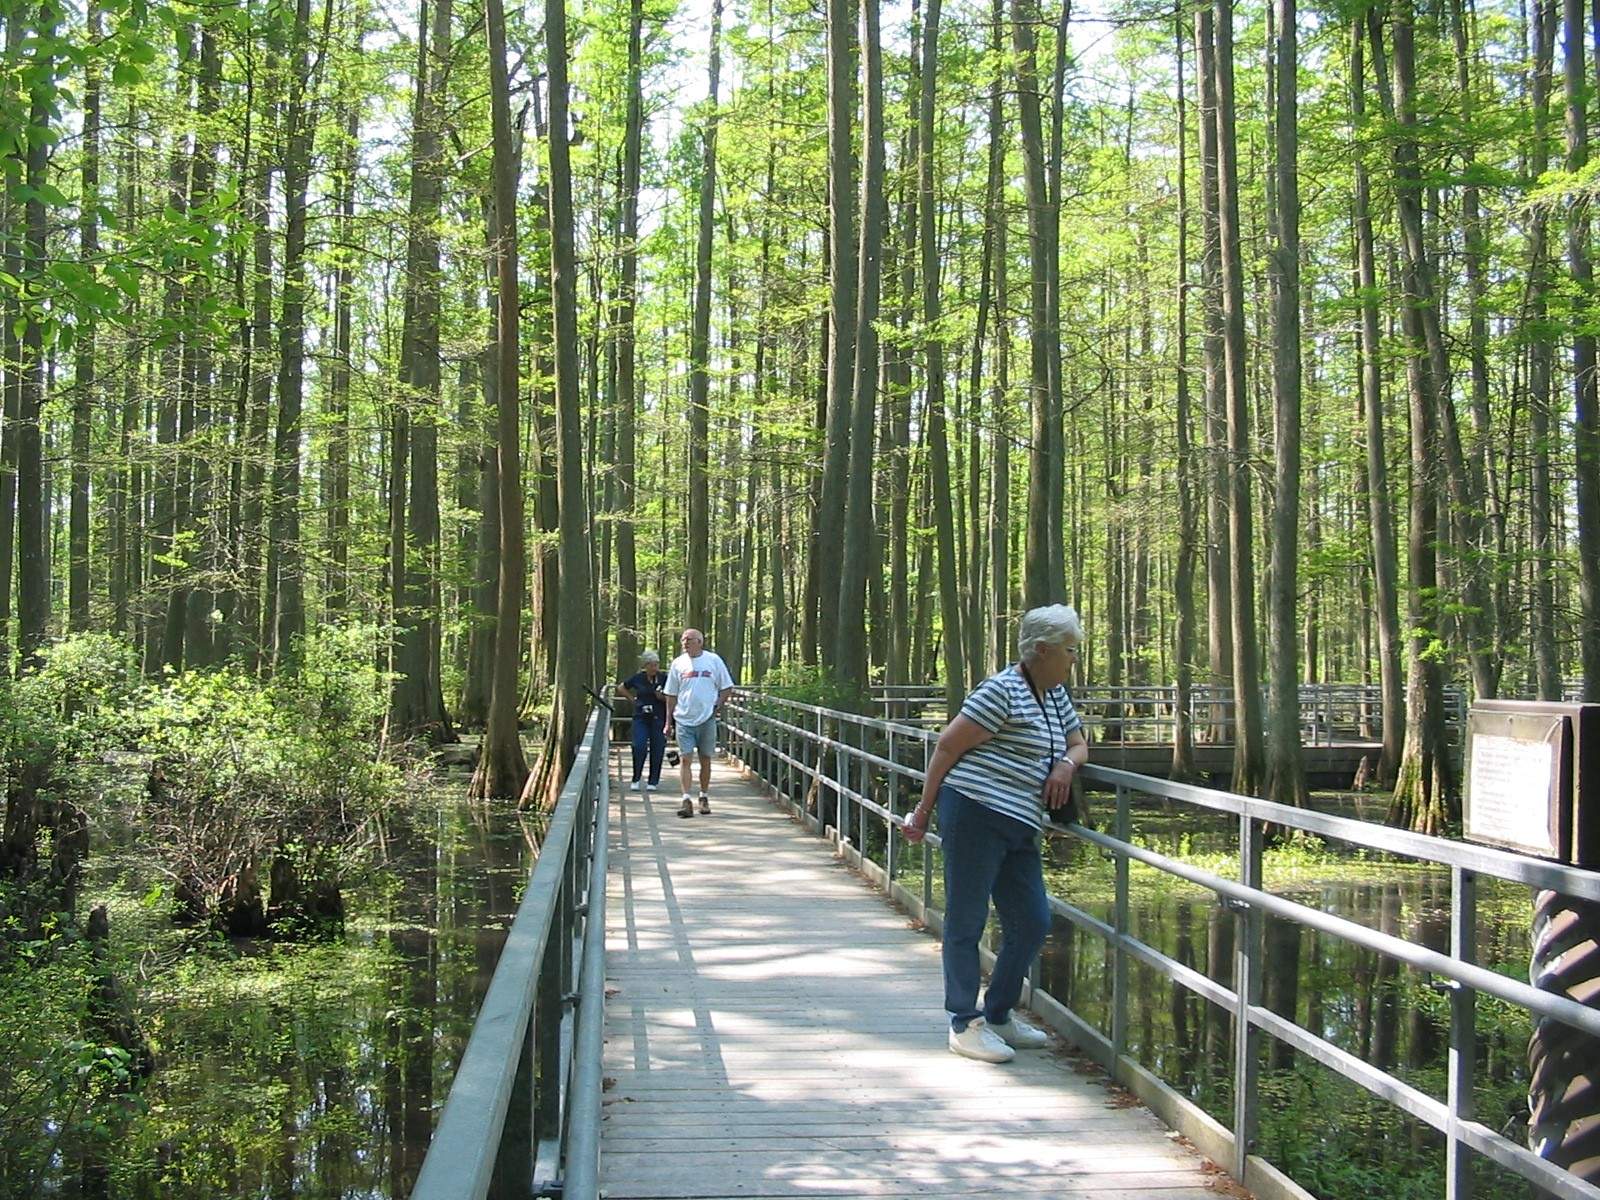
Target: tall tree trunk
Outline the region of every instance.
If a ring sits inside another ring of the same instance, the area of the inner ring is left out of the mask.
[[[945,692],[950,711],[954,712],[965,694],[959,600],[944,395],[943,335],[941,329],[940,268],[934,185],[934,119],[936,100],[940,0],[928,0],[923,38],[919,124],[919,206],[923,308],[925,341],[928,447],[932,465],[930,478],[939,558],[939,587]]]
[[[412,172],[407,255],[405,326],[402,333],[403,404],[409,407],[409,490],[405,524],[394,566],[398,584],[396,678],[390,705],[390,732],[402,738],[421,736],[435,744],[457,740],[444,707],[439,651],[440,596],[440,515],[438,485],[438,433],[440,394],[440,258],[439,225],[444,175],[442,127],[452,42],[451,0],[432,0],[430,32],[428,0],[422,0],[418,14],[419,50],[412,133]]]
[[[1567,214],[1567,248],[1569,271],[1578,293],[1579,323],[1572,342],[1577,538],[1580,612],[1577,633],[1583,677],[1583,699],[1600,703],[1600,406],[1597,402],[1596,338],[1587,325],[1593,290],[1593,268],[1589,247],[1590,227],[1588,204],[1571,199]],[[1565,0],[1566,169],[1570,174],[1580,172],[1588,162],[1586,99],[1589,93],[1585,67],[1583,0]]]
[[[555,669],[555,695],[549,734],[539,766],[529,780],[522,802],[552,806],[574,757],[590,709],[586,693],[594,660],[589,547],[591,529],[586,508],[583,475],[576,286],[577,269],[569,144],[568,61],[565,0],[545,0],[545,24],[549,97],[548,183],[556,402],[556,459],[560,524],[560,613]],[[712,58],[714,80],[717,60],[714,50]]]
[[[1228,518],[1228,454],[1227,445],[1224,331],[1221,302],[1221,264],[1219,212],[1214,16],[1208,4],[1195,9],[1196,79],[1199,112],[1198,137],[1202,175],[1202,251],[1201,270],[1204,329],[1204,407],[1207,448],[1204,473],[1208,531],[1206,552],[1210,683],[1215,687],[1231,687],[1233,656],[1233,605],[1230,570],[1232,547]],[[1225,741],[1231,734],[1234,713],[1225,705],[1214,706],[1208,732],[1210,741]]]
[[[643,128],[642,51],[643,0],[630,0],[629,11],[626,124],[624,133],[619,274],[616,344],[617,372],[617,454],[615,472],[617,495],[616,540],[617,568],[617,661],[624,675],[631,672],[641,650],[635,529],[636,483],[636,427],[638,419],[636,325],[638,278],[639,206]]]
[[[1177,160],[1177,364],[1175,384],[1176,484],[1178,508],[1178,548],[1173,580],[1175,615],[1173,654],[1175,687],[1173,754],[1168,778],[1184,782],[1195,776],[1191,699],[1194,626],[1194,571],[1196,519],[1191,488],[1193,468],[1188,358],[1189,249],[1189,210],[1187,164],[1188,147],[1187,112],[1184,78],[1184,32],[1181,15],[1174,26],[1174,45],[1177,74],[1178,155]]]
[[[990,155],[985,228],[993,231],[990,248],[993,266],[995,362],[990,403],[992,418],[990,507],[988,521],[988,553],[991,588],[991,624],[987,649],[989,670],[998,671],[1012,660],[1010,563],[1008,538],[1010,522],[1010,311],[1007,238],[1008,216],[1005,208],[1004,165],[1006,131],[1003,99],[1006,79],[1003,36],[1005,0],[992,0],[990,50],[995,64],[989,99],[989,127]]]
[[[17,413],[17,537],[18,651],[20,669],[25,671],[39,665],[49,617],[49,582],[45,551],[46,502],[41,418],[45,389],[45,364],[42,323],[28,319],[21,334],[19,409]],[[43,138],[27,138],[25,182],[30,190],[24,206],[25,231],[24,277],[42,291],[47,260],[47,220],[41,188],[45,187],[49,146]],[[56,97],[51,53],[47,50],[33,57],[29,125],[48,129]],[[53,41],[57,15],[53,0],[47,0],[38,7],[40,43],[48,48]]]
[[[688,622],[705,630],[712,619],[709,603],[710,564],[709,559],[709,342],[717,157],[717,113],[720,67],[721,0],[713,0],[709,73],[709,94],[706,123],[703,134],[695,265],[695,283],[690,354],[688,458]],[[554,103],[552,99],[552,128],[554,124]]]
[[[1301,451],[1301,352],[1297,94],[1299,89],[1296,0],[1276,0],[1275,154],[1277,243],[1272,249],[1274,450],[1275,466],[1269,605],[1271,652],[1271,735],[1267,747],[1267,794],[1279,803],[1303,805],[1308,798],[1300,745],[1297,597]]]
[[[248,413],[244,431],[241,518],[236,547],[241,582],[236,627],[252,668],[259,668],[270,655],[271,633],[263,624],[263,593],[267,548],[263,527],[266,505],[266,467],[270,457],[269,434],[274,377],[269,349],[272,329],[273,295],[271,198],[274,157],[268,129],[253,130],[254,178],[247,219],[253,231],[251,276],[253,280],[248,351],[243,369],[248,388]],[[268,91],[275,85],[277,54],[269,48],[263,73]]]
[[[1405,731],[1405,708],[1400,661],[1400,631],[1398,613],[1398,563],[1385,444],[1384,404],[1376,269],[1368,178],[1364,161],[1358,153],[1354,161],[1354,215],[1356,239],[1356,293],[1362,298],[1358,358],[1366,437],[1366,491],[1375,590],[1383,722],[1377,781],[1381,788],[1393,788],[1398,770]],[[1358,131],[1365,119],[1362,17],[1353,21],[1350,63],[1351,114]]]
[[[1222,301],[1225,384],[1229,459],[1228,474],[1235,722],[1235,751],[1231,786],[1235,791],[1253,795],[1263,786],[1262,722],[1259,680],[1250,484],[1249,416],[1246,383],[1245,317],[1234,95],[1232,0],[1214,0],[1213,7],[1218,178],[1219,249],[1223,279]]]
[[[834,662],[838,679],[864,697],[868,671],[866,633],[866,581],[876,539],[873,506],[873,425],[877,410],[879,351],[875,324],[878,318],[886,205],[884,197],[884,138],[882,62],[879,32],[879,0],[861,0],[861,46],[864,54],[864,160],[860,193],[860,242],[854,325],[856,336],[851,404],[852,422],[849,441],[848,492],[842,536],[843,543],[837,611],[837,638]]]
[[[301,439],[305,320],[305,258],[308,185],[313,129],[308,93],[309,0],[297,0],[291,44],[291,70],[286,118],[285,201],[286,228],[279,338],[278,417],[275,443],[268,556],[269,604],[273,617],[271,662],[276,668],[291,664],[296,653],[295,644],[305,631],[303,551],[300,541]]]
[[[1410,440],[1412,471],[1410,493],[1408,627],[1406,735],[1388,820],[1422,832],[1442,834],[1459,813],[1456,780],[1445,741],[1441,668],[1434,647],[1440,623],[1436,542],[1438,535],[1438,388],[1423,309],[1434,302],[1421,242],[1420,184],[1413,105],[1415,66],[1410,0],[1397,0],[1393,7],[1394,76],[1391,88],[1378,13],[1372,9],[1368,15],[1369,36],[1380,100],[1401,131],[1392,146],[1397,203],[1406,243],[1402,278],[1405,295],[1400,315],[1408,344],[1407,370],[1410,401]]]
[[[328,489],[326,604],[330,617],[345,612],[350,604],[349,554],[350,536],[350,390],[353,368],[352,355],[355,225],[355,193],[360,131],[360,103],[348,102],[344,116],[344,135],[337,187],[341,245],[334,278],[334,354],[330,375],[328,406],[329,426],[327,452]],[[362,31],[358,29],[354,36],[355,49],[359,51]]]
[[[98,394],[96,376],[97,330],[93,312],[86,310],[79,314],[74,377],[71,441],[71,481],[68,598],[69,629],[77,633],[89,628],[90,580],[90,472],[91,424]],[[80,259],[91,280],[96,276],[99,244],[101,95],[99,63],[93,50],[85,60],[84,75],[80,219]],[[92,46],[101,38],[101,14],[97,0],[87,0],[85,11],[86,35]]]
[[[826,363],[827,415],[818,525],[823,532],[817,550],[822,589],[819,599],[818,635],[823,665],[837,667],[840,591],[832,585],[843,574],[843,531],[849,483],[852,390],[856,378],[858,290],[858,248],[854,215],[857,203],[853,133],[857,60],[851,0],[827,0],[828,164],[829,244],[831,250],[829,355]]]
[[[1548,336],[1534,338],[1529,348],[1529,398],[1531,455],[1530,472],[1530,517],[1533,561],[1532,628],[1536,687],[1540,699],[1559,699],[1562,692],[1560,662],[1556,641],[1555,582],[1557,556],[1551,481],[1551,402],[1554,371],[1554,344]],[[1529,162],[1529,177],[1540,178],[1549,168],[1549,114],[1557,9],[1555,0],[1536,0],[1534,18],[1534,46],[1532,80],[1533,133]],[[1528,324],[1537,329],[1546,325],[1551,277],[1547,206],[1539,205],[1532,212],[1529,224]]]
[[[502,0],[486,0],[485,20],[489,54],[493,196],[491,211],[496,272],[497,448],[500,555],[492,694],[481,751],[468,793],[476,797],[506,798],[519,796],[529,775],[518,729],[518,653],[509,648],[520,647],[520,618],[524,594],[524,514],[520,464],[520,381],[516,201],[520,156],[517,130],[513,128],[506,54],[505,19]]]
[[[1051,369],[1052,341],[1049,317],[1049,286],[1054,249],[1038,86],[1034,27],[1038,22],[1037,0],[1012,0],[1012,23],[1020,130],[1023,144],[1028,212],[1030,276],[1030,386],[1031,446],[1029,459],[1028,516],[1024,572],[1024,608],[1032,608],[1058,600],[1059,580],[1051,575],[1059,551],[1050,545],[1057,532],[1051,522],[1053,463]]]

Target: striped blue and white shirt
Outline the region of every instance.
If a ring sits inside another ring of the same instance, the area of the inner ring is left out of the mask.
[[[1043,786],[1054,762],[1066,756],[1068,737],[1083,726],[1064,685],[1053,687],[1037,698],[1016,664],[988,678],[970,693],[960,711],[994,736],[963,755],[949,771],[944,781],[972,800],[1037,829],[1044,825]]]

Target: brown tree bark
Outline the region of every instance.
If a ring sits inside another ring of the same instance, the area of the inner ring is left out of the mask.
[[[491,210],[496,271],[497,365],[497,450],[500,551],[493,682],[489,713],[479,759],[468,792],[475,797],[507,798],[520,796],[529,774],[518,728],[518,674],[520,622],[525,580],[523,505],[520,463],[520,381],[516,201],[518,169],[521,157],[511,117],[503,0],[486,0],[485,18],[489,55],[490,102],[493,144],[493,202]]]
[[[710,570],[709,423],[709,337],[717,164],[717,111],[720,74],[720,46],[721,0],[713,0],[712,14],[707,118],[703,133],[695,263],[694,305],[692,317],[688,414],[688,610],[685,623],[706,630],[712,619],[709,600]],[[552,124],[554,128],[554,102],[552,98]]]
[[[1297,106],[1298,72],[1297,14],[1295,0],[1276,0],[1275,155],[1276,244],[1271,247],[1273,327],[1274,491],[1269,602],[1271,736],[1267,742],[1267,795],[1281,804],[1304,805],[1308,797],[1300,744],[1297,599],[1301,468],[1301,396],[1300,263]]]
[[[1232,0],[1213,0],[1213,21],[1218,177],[1219,252],[1222,271],[1223,348],[1229,460],[1228,476],[1235,724],[1235,750],[1231,786],[1234,791],[1252,795],[1263,786],[1262,722],[1259,680],[1250,484],[1249,416],[1246,380],[1245,310],[1234,94]]]
[[[523,805],[552,806],[575,756],[590,706],[587,695],[594,656],[590,532],[583,477],[576,285],[577,269],[569,144],[568,55],[565,0],[545,0],[545,24],[549,97],[548,183],[556,404],[556,461],[560,531],[560,613],[555,658],[555,696],[546,747],[523,793]]]
[[[846,507],[842,529],[835,659],[837,679],[864,699],[868,672],[866,628],[866,582],[876,538],[872,490],[874,466],[873,424],[877,413],[879,346],[875,325],[878,317],[885,221],[883,83],[878,0],[860,0],[861,43],[865,66],[863,140],[865,156],[861,177],[859,222],[860,238],[854,324],[856,335],[853,370]]]
[[[1400,663],[1401,636],[1398,613],[1398,562],[1385,443],[1384,403],[1376,268],[1368,175],[1364,160],[1358,152],[1354,160],[1355,283],[1361,306],[1358,358],[1366,438],[1366,485],[1367,515],[1371,539],[1382,706],[1382,746],[1376,777],[1381,788],[1392,788],[1398,772],[1405,729],[1405,701]],[[1366,115],[1362,17],[1353,21],[1350,60],[1351,114],[1358,131]]]

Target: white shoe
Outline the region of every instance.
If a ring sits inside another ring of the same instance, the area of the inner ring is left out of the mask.
[[[965,1030],[958,1032],[951,1026],[948,1041],[949,1049],[958,1055],[990,1063],[1000,1063],[1009,1061],[1014,1058],[1015,1051],[992,1030],[982,1018],[974,1018]]]
[[[636,792],[642,791],[644,786],[641,781],[636,779],[632,781],[630,788],[631,791]]]
[[[988,1029],[1009,1046],[1016,1049],[1032,1049],[1047,1046],[1050,1039],[1045,1032],[1026,1023],[1013,1013],[1011,1019],[1004,1023],[988,1023]]]

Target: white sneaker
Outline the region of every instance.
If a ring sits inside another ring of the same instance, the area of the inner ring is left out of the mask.
[[[1007,1044],[980,1018],[974,1018],[965,1030],[958,1032],[951,1026],[948,1041],[949,1049],[956,1054],[981,1061],[993,1063],[1007,1062],[1014,1058],[1015,1051]]]
[[[1032,1049],[1047,1046],[1050,1039],[1045,1032],[1026,1023],[1013,1013],[1011,1019],[1004,1023],[988,1023],[988,1029],[1009,1046],[1016,1049]]]
[[[630,790],[634,792],[639,792],[643,790],[643,785],[641,781],[636,779],[632,781]]]

